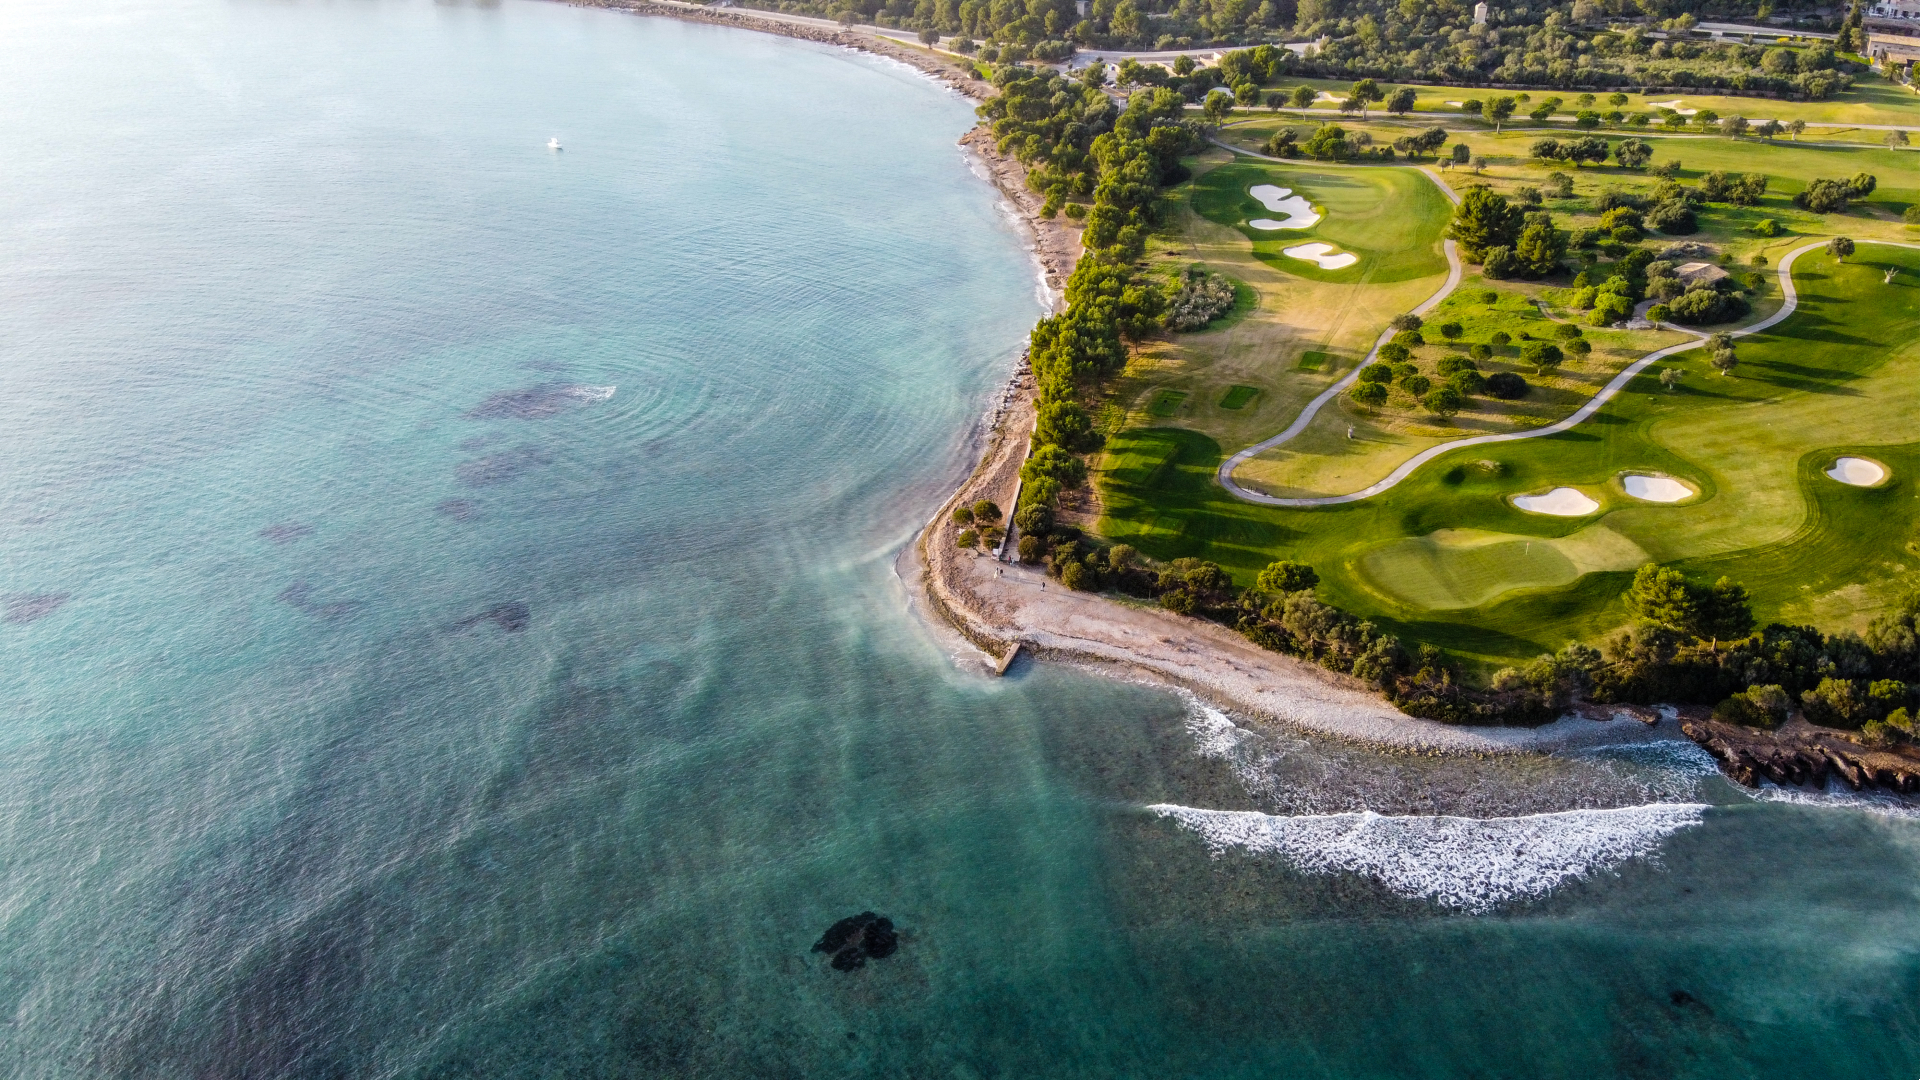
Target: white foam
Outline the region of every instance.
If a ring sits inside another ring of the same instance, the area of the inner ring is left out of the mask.
[[[1335,251],[1334,246],[1324,243],[1312,243],[1283,249],[1283,253],[1289,257],[1317,263],[1322,269],[1337,269],[1352,265],[1358,261],[1358,257],[1350,253],[1329,254]]]
[[[1622,484],[1628,495],[1645,501],[1665,503],[1679,502],[1697,493],[1689,486],[1673,478],[1638,474],[1630,474],[1622,478]]]
[[[589,402],[600,402],[610,400],[615,394],[617,387],[613,386],[572,386],[567,388],[565,392],[570,396]]]
[[[1523,510],[1555,516],[1571,517],[1588,515],[1599,509],[1599,503],[1573,487],[1556,487],[1543,495],[1513,496],[1512,503]]]
[[[1831,478],[1843,483],[1854,486],[1869,487],[1879,484],[1887,475],[1885,468],[1878,463],[1867,459],[1855,457],[1842,457],[1825,473]]]
[[[1920,818],[1920,801],[1889,792],[1870,790],[1855,792],[1845,787],[1838,781],[1830,779],[1827,789],[1783,787],[1764,780],[1759,788],[1747,793],[1756,800],[1833,809],[1861,810],[1886,816],[1904,818]]]
[[[1160,803],[1146,809],[1198,834],[1215,858],[1234,848],[1258,855],[1275,855],[1305,873],[1355,873],[1375,879],[1395,894],[1472,912],[1485,912],[1507,902],[1540,898],[1564,883],[1641,858],[1653,858],[1668,835],[1701,822],[1706,805],[1689,803],[1660,803],[1612,810],[1576,810],[1519,817],[1482,819],[1445,816],[1390,817],[1368,812],[1284,817],[1249,811],[1215,811]]]
[[[1287,216],[1281,220],[1260,218],[1249,221],[1250,227],[1267,231],[1310,228],[1321,220],[1321,215],[1313,210],[1311,205],[1304,197],[1291,194],[1291,189],[1265,184],[1250,187],[1249,194],[1270,211]]]

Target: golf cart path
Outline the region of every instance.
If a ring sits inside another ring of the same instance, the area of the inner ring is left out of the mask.
[[[1389,490],[1427,462],[1456,449],[1544,437],[1568,431],[1590,417],[1650,365],[1669,356],[1701,346],[1709,335],[1663,322],[1660,327],[1692,335],[1695,339],[1656,350],[1627,366],[1575,412],[1553,425],[1525,431],[1469,437],[1437,444],[1406,460],[1382,480],[1351,494],[1311,498],[1282,498],[1248,490],[1238,485],[1231,475],[1239,466],[1256,455],[1290,440],[1304,430],[1320,408],[1357,379],[1360,369],[1376,361],[1379,344],[1391,339],[1392,330],[1387,331],[1359,367],[1308,404],[1298,419],[1283,432],[1235,454],[1221,464],[1217,476],[1222,485],[1239,499],[1263,505],[1299,508],[1339,505],[1359,501]],[[1728,332],[1734,337],[1745,337],[1773,327],[1793,314],[1799,303],[1791,272],[1797,257],[1826,246],[1818,241],[1790,251],[1779,263],[1778,276],[1785,301],[1779,311],[1758,323]],[[1459,265],[1452,242],[1448,241],[1448,255],[1455,268],[1442,290],[1414,311],[1424,313],[1450,293],[1460,279]],[[1873,243],[1920,250],[1920,244],[1865,240],[1858,243]]]

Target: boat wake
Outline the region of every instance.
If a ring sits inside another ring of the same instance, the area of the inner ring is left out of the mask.
[[[1146,809],[1197,834],[1216,858],[1234,849],[1253,855],[1276,855],[1303,873],[1352,873],[1375,879],[1395,894],[1473,913],[1484,913],[1507,903],[1541,898],[1564,883],[1614,868],[1630,860],[1654,858],[1667,836],[1702,822],[1705,804],[1677,803],[1487,819],[1446,816],[1389,817],[1369,811],[1324,815],[1282,816],[1250,811],[1217,811],[1161,803]]]

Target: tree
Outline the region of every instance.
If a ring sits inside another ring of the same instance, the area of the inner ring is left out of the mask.
[[[1366,117],[1366,108],[1368,104],[1385,100],[1385,94],[1373,79],[1365,78],[1355,83],[1351,91],[1351,99],[1359,102],[1363,121]]]
[[[1097,437],[1093,431],[1091,419],[1081,406],[1072,401],[1056,401],[1039,405],[1034,438],[1037,445],[1051,444],[1073,449],[1089,446]]]
[[[1640,621],[1693,637],[1701,615],[1700,597],[1678,571],[1650,564],[1641,567],[1635,576],[1626,596],[1628,608]]]
[[[974,517],[971,507],[966,505],[955,506],[951,518],[953,524],[960,527],[970,527],[974,522]]]
[[[1609,145],[1606,139],[1596,136],[1587,136],[1569,143],[1563,150],[1566,158],[1575,162],[1577,166],[1586,162],[1599,163],[1605,161],[1609,153]]]
[[[1724,118],[1720,123],[1721,132],[1731,138],[1736,138],[1747,133],[1750,126],[1749,122],[1743,117],[1737,115]]]
[[[938,44],[941,35],[938,30],[929,27],[921,30],[918,35],[919,40],[925,45],[930,47]]]
[[[1567,235],[1553,226],[1550,216],[1544,213],[1528,214],[1525,224],[1514,245],[1514,254],[1524,273],[1535,277],[1548,275],[1558,270],[1567,245]]]
[[[1395,331],[1419,331],[1425,324],[1419,316],[1409,313],[1404,313],[1394,317],[1389,324]]]
[[[1910,140],[1906,132],[1899,130],[1894,130],[1887,132],[1884,140],[1885,144],[1890,148],[1910,145]]]
[[[1846,186],[1852,198],[1864,198],[1871,194],[1877,187],[1877,177],[1872,174],[1860,172],[1846,182]]]
[[[1735,351],[1731,348],[1713,350],[1711,361],[1712,366],[1724,376],[1730,376],[1739,363]]]
[[[1521,347],[1520,361],[1534,367],[1537,374],[1542,374],[1563,361],[1565,355],[1558,346],[1548,342],[1532,341]]]
[[[1336,125],[1329,124],[1319,127],[1303,146],[1303,151],[1309,156],[1319,160],[1336,160],[1348,156],[1351,151],[1344,129]]]
[[[1723,576],[1709,589],[1698,594],[1697,607],[1699,612],[1696,633],[1709,639],[1711,650],[1717,653],[1718,640],[1732,640],[1744,637],[1752,631],[1754,622],[1748,591],[1741,585]]]
[[[1411,87],[1403,87],[1396,90],[1387,98],[1386,107],[1389,113],[1397,115],[1403,115],[1413,110],[1417,97],[1416,91]]]
[[[1486,106],[1485,115],[1496,123],[1496,133],[1499,132],[1504,121],[1512,116],[1517,106],[1516,100],[1509,96],[1504,96],[1495,99]]]
[[[1613,148],[1614,157],[1623,168],[1638,169],[1647,165],[1653,154],[1652,147],[1645,140],[1633,138],[1622,141]]]
[[[1389,391],[1384,383],[1373,381],[1359,381],[1351,389],[1348,394],[1357,404],[1369,408],[1377,408],[1385,404],[1389,396]]]
[[[1459,245],[1462,254],[1469,262],[1482,263],[1489,248],[1510,247],[1518,239],[1523,223],[1523,212],[1509,204],[1506,198],[1481,185],[1467,189],[1448,229],[1447,235]]]
[[[1811,181],[1806,188],[1794,195],[1792,203],[1799,208],[1822,214],[1845,210],[1853,197],[1852,189],[1848,182],[1838,180],[1819,178]]]
[[[1548,160],[1563,160],[1565,155],[1561,143],[1553,139],[1541,139],[1532,143],[1529,149],[1529,155],[1535,159]]]
[[[1294,108],[1301,110],[1306,110],[1311,106],[1317,97],[1317,92],[1310,86],[1302,85],[1297,87],[1291,92],[1290,101]]]
[[[1852,255],[1855,250],[1855,243],[1849,238],[1842,236],[1837,236],[1830,239],[1826,246],[1827,252],[1835,258],[1836,262],[1844,262],[1845,257]]]
[[[1670,392],[1675,389],[1682,379],[1681,372],[1675,368],[1668,368],[1661,371],[1659,380],[1664,388]]]
[[[1226,91],[1217,88],[1207,94],[1203,104],[1203,114],[1209,123],[1218,125],[1232,112],[1234,105],[1234,96]]]
[[[1463,407],[1465,400],[1461,392],[1450,384],[1430,390],[1424,397],[1423,404],[1432,413],[1443,418],[1450,418]]]
[[[1456,165],[1465,165],[1469,162],[1471,155],[1470,147],[1464,143],[1455,143],[1451,149],[1451,161]]]
[[[1259,572],[1255,587],[1264,592],[1278,594],[1290,593],[1313,589],[1319,582],[1319,577],[1310,565],[1291,561],[1277,561],[1271,563]]]
[[[1629,96],[1623,93],[1616,92],[1609,95],[1607,99],[1610,105],[1616,108],[1620,108],[1627,104],[1629,100]]]
[[[1789,121],[1786,125],[1786,130],[1791,134],[1793,141],[1797,142],[1799,135],[1806,129],[1806,121],[1796,118]]]

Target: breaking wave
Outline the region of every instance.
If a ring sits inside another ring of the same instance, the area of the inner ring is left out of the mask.
[[[1832,780],[1826,789],[1780,786],[1770,781],[1763,781],[1759,788],[1746,793],[1756,801],[1781,803],[1833,809],[1848,809],[1901,818],[1920,818],[1920,799],[1885,791],[1867,790],[1855,792]]]
[[[1509,902],[1540,898],[1566,882],[1616,867],[1629,860],[1654,858],[1666,837],[1702,822],[1705,804],[1661,803],[1617,809],[1574,810],[1507,818],[1432,816],[1387,817],[1370,811],[1324,815],[1280,816],[1251,811],[1217,811],[1159,803],[1146,809],[1199,835],[1216,858],[1235,848],[1256,855],[1276,855],[1304,873],[1354,873],[1377,880],[1395,894],[1477,914]]]

